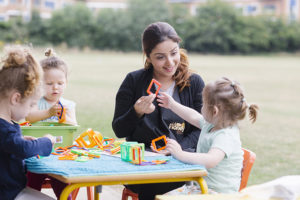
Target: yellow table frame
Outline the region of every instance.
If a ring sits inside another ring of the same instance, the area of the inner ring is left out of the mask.
[[[93,176],[71,177],[65,177],[60,175],[48,174],[51,176],[61,181],[69,184],[63,191],[60,197],[60,200],[67,200],[68,195],[75,189],[82,187],[102,185],[121,185],[134,184],[157,183],[175,182],[188,181],[197,181],[201,188],[203,194],[208,194],[208,188],[203,176],[206,176],[207,174],[206,170],[190,170],[186,171],[151,173],[138,174],[116,175],[103,175]],[[94,192],[94,199],[99,200],[99,196],[98,193]]]

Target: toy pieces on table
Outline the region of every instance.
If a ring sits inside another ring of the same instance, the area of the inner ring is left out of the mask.
[[[110,150],[111,155],[112,154],[116,154],[121,152],[121,146],[116,146],[118,147],[112,148]]]
[[[158,151],[162,150],[166,148],[167,141],[166,140],[166,136],[164,135],[161,136],[152,140],[152,145],[154,149]]]
[[[74,154],[64,154],[66,155],[59,156],[58,159],[61,160],[76,160],[78,157],[78,155]]]
[[[64,123],[66,120],[66,109],[65,108],[60,101],[58,103],[61,107],[61,111],[58,113],[59,117],[58,115],[59,121],[57,122],[61,123]]]
[[[93,158],[86,156],[80,156],[76,159],[75,160],[75,161],[80,162],[86,162],[90,160],[91,159]]]
[[[23,122],[19,123],[20,126],[32,126],[32,124],[28,121]]]
[[[154,83],[155,84],[157,85],[157,88],[155,93],[156,97],[161,87],[161,85],[157,80],[153,79],[152,79],[148,87],[147,92],[150,96],[152,94],[151,89]]]
[[[37,155],[36,154],[36,158],[40,159],[44,157],[43,156]]]
[[[125,142],[121,144],[121,159],[124,161],[130,162],[133,161],[134,147],[139,147],[141,151],[140,154],[135,154],[135,159],[140,159],[136,157],[136,155],[141,157],[140,160],[143,160],[144,158],[145,145],[143,143],[131,142]]]
[[[162,159],[158,159],[150,161],[143,160],[140,165],[144,166],[147,165],[155,165],[164,164],[169,163],[167,162],[171,159],[167,158],[160,158]],[[133,164],[135,164],[134,162]]]
[[[81,147],[91,148],[97,145],[101,149],[103,149],[103,135],[102,137],[101,133],[94,131],[90,128],[89,129],[80,135],[75,139],[75,142]],[[89,141],[89,145],[84,139],[84,136],[85,138],[87,136]]]
[[[100,158],[100,152],[98,151],[93,150],[95,151],[89,151],[81,150],[71,149],[71,153],[72,153],[76,155],[82,156],[86,156],[96,158]]]
[[[142,151],[140,146],[136,146],[132,147],[132,159],[131,163],[139,165],[142,163],[142,155],[141,157],[142,152],[140,151]]]

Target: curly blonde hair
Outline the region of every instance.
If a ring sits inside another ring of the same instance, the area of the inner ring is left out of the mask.
[[[42,72],[41,68],[39,64],[32,55],[29,48],[18,45],[13,46],[8,46],[4,48],[5,56],[1,59],[0,72],[0,96],[5,97],[10,91],[15,90],[21,94],[22,98],[25,98],[32,95],[40,84],[41,82]]]

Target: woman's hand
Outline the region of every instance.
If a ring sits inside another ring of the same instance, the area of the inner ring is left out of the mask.
[[[142,117],[144,114],[148,114],[152,113],[155,109],[155,107],[153,103],[151,102],[153,102],[155,98],[155,94],[152,94],[148,96],[143,96],[138,99],[134,105],[134,108],[138,116],[138,117]]]
[[[181,147],[179,143],[176,141],[172,139],[168,138],[167,139],[167,143],[166,148],[165,150],[169,152],[170,152],[173,157],[178,158],[179,155],[183,152]]]
[[[159,103],[158,105],[165,108],[170,109],[172,109],[172,107],[175,102],[175,100],[170,96],[166,93],[165,92],[161,92],[157,97],[157,102]]]

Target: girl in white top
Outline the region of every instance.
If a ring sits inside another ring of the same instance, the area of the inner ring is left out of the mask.
[[[66,87],[67,82],[68,68],[65,62],[59,58],[55,56],[55,55],[52,49],[46,49],[45,55],[48,57],[40,62],[44,72],[44,96],[39,100],[38,104],[30,114],[25,119],[31,122],[44,121],[57,122],[59,121],[58,117],[61,111],[61,103],[65,109],[65,121],[64,123],[73,125],[77,124],[75,113],[75,102],[62,98],[63,93]],[[28,177],[28,181],[27,185],[34,189],[41,190],[41,188],[45,178],[49,178],[51,181],[51,185],[57,198],[59,198],[62,190],[68,185],[58,180],[43,174],[37,174],[28,172],[27,177]],[[71,195],[69,195],[67,200],[71,200]]]
[[[199,139],[197,147],[197,152],[188,152],[182,151],[181,147],[175,140],[169,139],[167,141],[166,149],[160,152],[166,154],[170,153],[174,157],[179,160],[186,163],[204,165],[208,171],[208,176],[205,178],[209,188],[214,191],[220,193],[225,193],[238,192],[241,178],[241,171],[243,160],[243,152],[241,148],[241,144],[238,125],[238,121],[245,118],[247,109],[249,109],[250,121],[255,122],[257,115],[258,106],[254,104],[248,105],[245,100],[243,91],[238,83],[232,81],[227,78],[223,78],[205,86],[203,90],[203,100],[202,115],[196,111],[190,108],[184,106],[175,101],[172,97],[165,93],[161,93],[158,97],[158,101],[160,106],[171,110],[185,120],[202,130]]]
[[[44,72],[44,96],[39,100],[38,104],[35,108],[25,119],[33,123],[39,121],[46,121],[57,122],[60,114],[61,108],[60,102],[66,110],[66,119],[64,123],[73,125],[77,124],[75,112],[75,102],[62,98],[63,93],[66,87],[67,81],[68,72],[68,68],[65,62],[59,58],[55,56],[55,54],[52,49],[46,49],[45,55],[48,57],[40,62]]]

